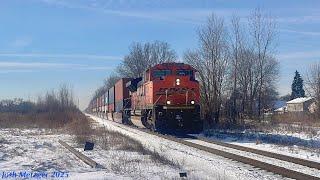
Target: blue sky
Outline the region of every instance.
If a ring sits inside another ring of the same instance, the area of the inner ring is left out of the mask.
[[[259,7],[277,18],[279,34],[277,42],[276,55],[281,65],[281,69],[278,86],[278,90],[282,95],[290,92],[290,87],[293,76],[296,69],[304,74],[312,63],[320,61],[320,1],[268,0],[269,1],[234,0],[101,0],[0,0],[0,99],[19,97],[34,99],[38,95],[52,88],[56,88],[62,83],[67,83],[72,86],[82,108],[86,106],[94,90],[101,85],[103,80],[120,62],[122,58],[128,51],[128,46],[133,42],[144,42],[158,40],[169,42],[181,58],[187,49],[197,47],[196,29],[205,21],[207,16],[213,12],[218,15],[225,17],[227,21],[235,13],[245,19],[253,9]]]

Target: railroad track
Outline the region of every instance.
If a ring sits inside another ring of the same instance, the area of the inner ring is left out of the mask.
[[[296,171],[279,166],[261,161],[232,153],[225,151],[213,148],[184,140],[173,136],[169,136],[158,134],[156,134],[156,135],[166,139],[180,143],[197,149],[211,153],[217,155],[230,159],[243,163],[248,164],[254,167],[262,169],[273,173],[278,174],[284,177],[301,180],[320,180],[320,178],[310,175]],[[292,162],[291,160],[287,159],[288,160],[278,159],[283,161]],[[276,159],[278,158],[273,158]]]
[[[246,147],[217,141],[210,140],[190,135],[186,135],[185,137],[181,138],[171,135],[160,134],[155,132],[150,131],[146,129],[143,129],[131,126],[127,126],[119,123],[118,122],[116,126],[132,133],[137,133],[126,129],[131,128],[150,134],[172,141],[197,149],[229,159],[236,161],[253,166],[253,167],[268,171],[273,173],[278,174],[284,177],[300,180],[320,180],[320,178],[315,176],[296,171],[276,165],[268,163],[258,160],[244,156],[214,148],[191,142],[185,139],[197,139],[202,141],[220,146],[245,152],[249,152],[269,158],[277,159],[278,160],[300,165],[303,166],[316,169],[316,170],[320,170],[320,163],[315,162],[293,157],[261,150]]]
[[[308,167],[313,168],[320,170],[320,163],[303,159],[276,153],[271,152],[242,146],[223,142],[214,140],[209,140],[205,138],[200,137],[192,136],[193,137],[206,142],[222,146],[230,148],[239,150],[253,153],[276,159],[277,159],[293,163]]]

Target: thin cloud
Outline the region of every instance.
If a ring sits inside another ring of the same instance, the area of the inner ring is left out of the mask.
[[[108,66],[109,67],[105,66],[88,66],[84,67],[81,67],[76,69],[89,70],[114,70],[115,68],[116,67],[112,67]]]
[[[100,60],[120,60],[123,58],[119,56],[95,55],[89,54],[54,54],[36,53],[0,53],[0,57],[25,57],[44,58],[68,58],[81,59]]]
[[[79,9],[91,11],[119,16],[134,18],[146,19],[162,21],[171,22],[184,23],[199,24],[204,22],[206,18],[213,12],[218,15],[225,16],[229,16],[235,12],[240,15],[248,15],[248,10],[230,9],[189,9],[191,8],[183,9],[161,10],[138,11],[126,10],[116,10],[110,9],[110,6],[106,7],[105,5],[100,5],[96,3],[92,3],[82,4],[76,1],[72,1],[50,0],[40,0],[50,5],[58,6],[66,8],[75,9]]]
[[[162,21],[170,22],[185,23],[196,24],[200,24],[204,22],[208,16],[214,12],[215,14],[223,16],[227,16],[231,14],[232,14],[233,10],[227,10],[199,9],[180,9],[168,10],[146,11],[117,11],[106,9],[99,9],[95,8],[91,10],[99,11],[103,13],[111,14],[115,15],[128,17],[135,18],[146,19]]]
[[[307,51],[293,52],[283,53],[278,55],[277,57],[280,61],[283,60],[308,60],[313,59],[311,60],[316,60],[320,61],[320,50],[316,50],[312,51]]]
[[[34,72],[34,70],[0,70],[0,74],[16,73],[27,73]]]
[[[160,10],[144,10],[134,11],[126,9],[124,10],[116,10],[111,8],[118,7],[127,7],[128,2],[118,2],[116,7],[112,2],[114,1],[96,1],[90,2],[86,1],[82,2],[81,1],[59,0],[38,0],[52,6],[62,7],[66,8],[75,9],[79,9],[91,11],[113,15],[126,17],[146,19],[162,21],[171,22],[184,23],[199,24],[203,23],[208,16],[213,12],[224,17],[228,17],[235,13],[242,17],[247,17],[253,9],[246,9],[224,8],[215,9],[211,8],[207,9],[203,8],[184,8],[180,9]],[[309,15],[278,17],[277,21],[281,23],[299,24],[304,23],[316,23],[320,22],[320,15],[317,10],[312,9],[308,11]],[[305,34],[314,35],[313,32],[305,32]]]
[[[25,47],[29,46],[32,42],[32,38],[28,37],[19,37],[21,38],[16,38],[12,43],[11,41],[10,46],[19,48],[24,47]]]
[[[316,14],[311,15],[300,16],[292,17],[285,17],[277,18],[278,23],[279,22],[288,23],[298,24],[305,23],[316,23],[320,22],[320,15]]]
[[[305,35],[316,36],[320,36],[320,32],[305,31],[301,31],[286,29],[280,29],[280,31],[284,32],[293,33]]]
[[[7,62],[2,61],[0,64],[1,72],[3,73],[24,72],[32,72],[38,70],[66,70],[64,69],[73,70],[110,70],[114,68],[115,67],[102,65],[100,66],[93,66],[85,64],[81,64],[61,63],[53,63],[33,62],[11,62],[7,61]]]
[[[0,68],[66,68],[72,66],[78,66],[78,64],[73,64],[55,63],[51,63],[33,62],[0,62]]]

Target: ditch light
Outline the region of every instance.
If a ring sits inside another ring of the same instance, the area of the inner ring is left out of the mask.
[[[178,79],[180,78],[176,79],[176,85],[180,85],[180,79]]]

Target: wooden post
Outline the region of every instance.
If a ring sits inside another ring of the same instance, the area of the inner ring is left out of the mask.
[[[96,168],[98,164],[98,163],[95,162],[95,161],[84,155],[72,147],[70,146],[66,143],[61,140],[58,141],[58,142],[67,149],[81,160],[92,167],[92,168]]]

